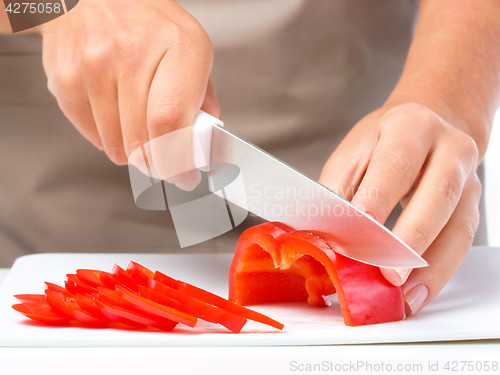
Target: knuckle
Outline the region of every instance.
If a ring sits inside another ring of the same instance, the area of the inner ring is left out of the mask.
[[[460,195],[462,188],[463,183],[462,182],[463,179],[461,170],[457,166],[457,168],[452,169],[447,178],[442,181],[438,188],[438,192],[440,197],[441,202],[442,202],[449,208],[455,207],[459,200]]]
[[[98,45],[94,45],[87,48],[84,52],[81,60],[81,64],[84,70],[88,73],[95,73],[102,74],[102,70],[104,66],[108,65],[111,60],[111,56],[114,49],[112,46]]]
[[[185,122],[185,111],[176,103],[172,103],[171,98],[167,98],[158,99],[151,107],[155,109],[148,115],[148,127],[152,132],[154,134],[164,133],[170,131],[180,128]]]
[[[80,80],[78,72],[74,69],[58,69],[52,76],[48,81],[47,85],[49,89],[55,95],[60,95],[69,92],[74,91],[80,87]]]
[[[468,243],[472,243],[474,239],[479,224],[480,216],[478,208],[474,209],[472,214],[464,220],[463,225],[463,232],[465,237],[468,242]]]
[[[440,123],[440,119],[438,115],[433,111],[427,107],[421,104],[414,102],[412,102],[405,105],[405,110],[411,114],[413,118],[419,125],[424,124],[433,126]]]
[[[434,123],[439,120],[439,117],[431,110],[425,106],[415,102],[410,102],[403,104],[397,105],[387,112],[386,116],[400,115],[405,117],[410,116],[414,120],[418,121],[420,126],[420,123]]]
[[[191,42],[193,43],[197,46],[200,51],[211,56],[213,56],[213,48],[212,43],[208,35],[203,29],[201,29],[194,31],[191,35]]]
[[[395,173],[397,177],[403,177],[407,175],[412,168],[414,163],[411,155],[409,151],[403,148],[396,148],[384,153],[383,158],[386,165]]]
[[[187,26],[176,23],[171,23],[168,28],[167,32],[169,37],[173,42],[173,45],[177,48],[182,49],[188,53],[195,54],[206,58],[213,59],[213,50],[212,43],[208,35],[199,24],[191,25]]]
[[[474,174],[471,183],[471,188],[475,196],[479,199],[482,193],[483,188],[479,177],[475,172]]]
[[[474,197],[478,202],[481,197],[481,195],[483,192],[483,186],[479,177],[477,173],[473,173],[468,182],[466,188],[471,192],[473,197]]]
[[[413,102],[414,114],[419,123],[420,124],[425,124],[434,128],[437,125],[441,125],[441,118],[433,111],[425,106]]]
[[[405,132],[404,136],[414,138],[423,135],[428,135],[436,132],[444,126],[444,122],[435,112],[423,105],[413,102],[398,105],[392,108],[385,114],[383,118],[389,121],[382,121],[381,128],[388,127],[390,128],[395,127],[399,128],[403,126]]]
[[[455,130],[455,135],[453,140],[456,146],[460,153],[461,158],[467,160],[468,164],[474,167],[476,166],[477,161],[479,157],[479,153],[477,145],[473,138],[465,133],[459,130]]]
[[[169,39],[174,41],[177,42],[181,42],[186,40],[186,34],[185,27],[179,23],[175,22],[170,22],[166,27],[166,35],[168,35]]]
[[[408,240],[409,245],[418,252],[420,253],[424,251],[431,245],[430,238],[428,231],[426,228],[419,226],[414,226],[411,231],[409,236],[410,240]]]

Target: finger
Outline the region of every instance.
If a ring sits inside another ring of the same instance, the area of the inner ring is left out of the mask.
[[[122,130],[124,138],[125,147],[129,156],[129,163],[135,166],[144,173],[160,180],[161,176],[149,163],[148,159],[152,159],[150,145],[146,145],[144,149],[139,148],[148,141],[148,132],[146,124],[147,91],[149,88],[151,78],[132,76],[132,79],[128,79],[121,85],[122,89],[119,91],[120,113],[120,117],[122,121]],[[169,177],[167,181],[174,183],[183,190],[191,190],[198,185],[202,175],[196,172],[187,171],[187,173]],[[209,80],[204,100],[201,109],[214,116],[220,118],[220,107],[211,81]],[[172,133],[169,148],[175,147],[175,144],[184,144],[184,140],[174,140],[174,136]],[[137,87],[136,82],[146,82],[147,85]]]
[[[103,78],[101,79],[91,80],[87,89],[89,96],[90,103],[95,120],[97,129],[103,145],[105,153],[111,161],[118,165],[127,165],[127,156],[125,152],[118,108],[118,101],[116,87],[112,84],[110,84],[111,80]]]
[[[66,40],[61,33],[49,33],[43,34],[43,47],[42,62],[47,78],[47,88],[53,94],[57,101],[59,107],[63,113],[84,138],[97,148],[102,151],[103,147],[96,125],[88,97],[82,84],[81,76],[78,74],[74,59],[70,59],[60,52],[76,46],[73,44],[70,46],[66,44]]]
[[[189,170],[182,173],[171,178],[170,178],[169,182],[173,183],[182,190],[189,191],[193,190],[201,181],[201,173],[197,170]],[[211,80],[209,80],[206,92],[204,101],[200,109],[208,113],[217,118],[221,118],[220,106],[213,86]],[[178,143],[182,145],[182,142]]]
[[[375,144],[368,142],[360,143],[359,139],[364,140],[368,138],[358,136],[358,128],[355,127],[346,137],[332,154],[323,168],[319,180],[319,182],[347,200],[351,200],[355,193],[365,173]]]
[[[450,160],[449,149],[443,147],[442,151],[435,152],[429,160],[429,164],[410,199],[403,210],[393,229],[393,233],[400,238],[421,256],[431,244],[448,221],[453,213],[459,201],[467,177],[470,173],[469,166],[464,165],[459,161]],[[392,283],[396,285],[402,285],[410,273],[411,269],[398,270],[382,269],[384,276]]]
[[[221,112],[219,103],[216,94],[216,92],[210,79],[208,83],[204,101],[201,107],[202,110],[208,113],[217,118],[221,119]]]
[[[321,183],[337,194],[350,201],[354,195],[365,172],[365,169],[368,163],[367,160],[365,162],[361,162],[362,156],[353,155],[351,150],[349,160],[346,160],[346,155],[336,151],[329,159],[323,168],[319,181]]]
[[[461,198],[452,216],[443,230],[425,253],[424,257],[429,264],[429,267],[413,270],[407,282],[403,285],[408,315],[415,314],[437,295],[457,270],[465,258],[472,244],[479,221],[479,212],[478,207],[481,194],[481,185],[475,173],[466,184]]]
[[[118,76],[118,107],[125,152],[128,158],[128,164],[136,167],[143,173],[151,177],[159,179],[160,178],[150,163],[151,158],[150,147],[147,143],[149,140],[149,135],[147,125],[147,106],[149,89],[154,75],[157,63],[154,60],[143,61],[144,66],[151,66],[151,69],[138,69],[135,58],[128,61],[124,61]],[[158,62],[161,58],[161,55],[157,56]],[[154,56],[147,56],[153,60]]]
[[[170,182],[175,183],[176,186],[183,190],[190,191],[194,189],[201,181],[201,174],[196,170],[192,170],[176,176],[170,179]],[[204,101],[201,108],[204,111],[219,119],[221,118],[220,106],[213,86],[211,80],[209,80],[206,92]]]
[[[167,181],[175,183],[184,183],[183,188],[190,190],[200,182],[200,172],[195,168],[192,152],[192,129],[185,129],[193,125],[196,114],[201,107],[207,91],[208,82],[212,61],[211,49],[207,49],[202,42],[191,42],[181,48],[177,47],[170,49],[165,55],[158,67],[149,91],[147,110],[147,121],[150,138],[156,140],[151,142],[152,162],[156,171]]]
[[[95,121],[91,106],[88,97],[76,72],[70,69],[58,69],[48,75],[48,82],[47,86],[49,90],[55,97],[62,112],[82,135],[91,143],[100,150],[104,149]]]
[[[124,147],[127,156],[131,155],[133,151],[144,145],[149,139],[147,124],[147,109],[148,93],[153,74],[152,72],[146,70],[136,69],[127,69],[122,73],[118,80],[118,108]]]
[[[380,223],[384,223],[391,212],[398,203],[408,192],[412,187],[421,169],[432,146],[433,139],[426,130],[422,131],[423,125],[416,126],[412,123],[413,119],[404,113],[396,113],[384,117],[381,121],[379,140],[374,151],[365,175],[359,186],[359,188],[353,198],[352,203],[371,215]]]
[[[197,112],[201,107],[207,91],[209,76],[212,64],[212,56],[210,51],[203,47],[202,43],[190,42],[197,46],[186,45],[182,47],[175,47],[167,51],[159,64],[151,84],[149,91],[147,114],[148,128],[152,139],[173,130],[192,125]]]

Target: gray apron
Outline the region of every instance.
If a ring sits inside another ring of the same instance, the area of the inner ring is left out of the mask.
[[[223,119],[229,129],[275,155],[313,178],[318,178],[322,165],[348,130],[362,117],[382,104],[394,86],[401,71],[410,40],[417,9],[413,2],[397,0],[362,1],[300,0],[185,0],[179,2],[198,19],[212,38],[215,51],[215,62],[212,77],[222,108]],[[260,221],[251,216],[237,229],[205,243],[180,250],[169,212],[145,211],[135,206],[130,187],[127,167],[116,166],[84,140],[60,112],[55,100],[47,90],[41,62],[41,38],[36,35],[3,35],[0,41],[0,267],[9,266],[16,257],[30,253],[47,252],[138,252],[197,251],[230,252],[234,250],[237,236],[245,227]]]

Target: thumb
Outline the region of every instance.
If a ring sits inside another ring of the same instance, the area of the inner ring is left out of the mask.
[[[177,184],[181,188],[185,190],[192,190],[200,183],[200,173],[194,165],[192,151],[192,127],[197,112],[203,103],[208,89],[208,83],[212,60],[212,52],[201,48],[185,48],[173,48],[166,53],[159,65],[151,83],[148,100],[147,117],[147,123],[151,149],[152,164],[156,174],[168,182]],[[212,98],[208,103],[211,112],[218,108]]]
[[[202,110],[217,118],[221,119],[221,112],[219,103],[216,94],[216,92],[210,79],[208,83],[204,101],[201,107]]]

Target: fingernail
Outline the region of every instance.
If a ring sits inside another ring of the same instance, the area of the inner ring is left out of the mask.
[[[187,191],[192,191],[198,186],[199,182],[200,181],[188,181],[184,182],[181,182],[175,183],[175,186],[182,190]]]
[[[185,191],[192,191],[200,184],[201,180],[201,174],[199,170],[195,169],[196,170],[188,171],[189,172],[183,174],[182,179],[181,179],[177,182],[174,183],[175,186]]]
[[[405,283],[411,271],[411,269],[387,269],[381,268],[381,271],[384,277],[392,284],[398,286],[400,286]]]
[[[418,312],[427,298],[428,294],[428,288],[423,284],[418,284],[404,294],[405,301],[407,305],[406,310],[407,315],[413,315]]]

